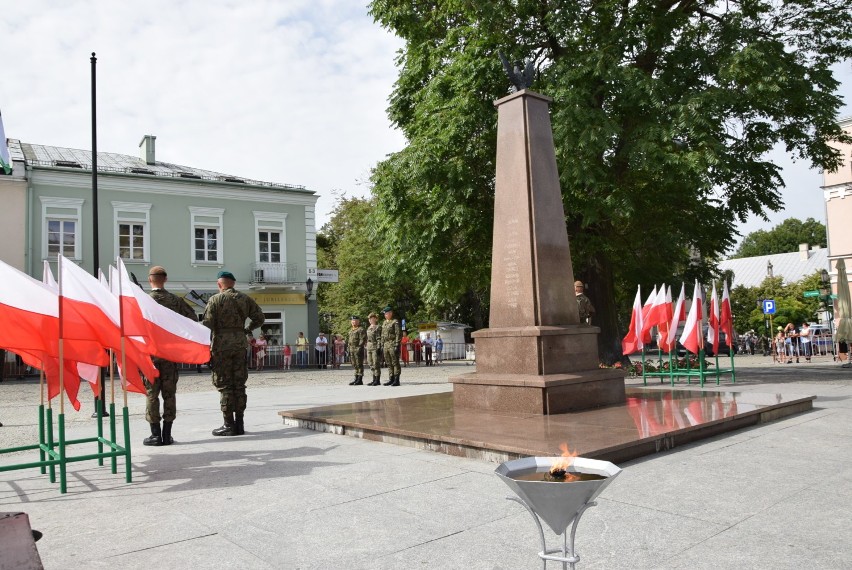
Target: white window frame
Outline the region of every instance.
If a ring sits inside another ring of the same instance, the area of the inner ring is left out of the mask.
[[[120,253],[119,236],[119,225],[123,223],[134,224],[141,224],[143,227],[143,259],[122,258],[126,264],[144,264],[146,265],[150,263],[150,212],[152,205],[149,203],[139,203],[112,201],[114,220],[114,257],[119,257]],[[144,217],[139,215],[144,213]]]
[[[48,221],[75,221],[74,244],[74,255],[70,259],[76,262],[82,261],[83,244],[82,219],[82,207],[85,201],[84,199],[63,198],[59,197],[39,196],[42,207],[41,221],[42,225],[42,259],[55,261],[57,257],[50,257],[48,250]],[[61,212],[48,212],[48,209],[61,210]]]
[[[255,252],[255,261],[258,263],[279,263],[283,264],[287,262],[287,252],[286,225],[287,213],[273,212],[253,211],[255,226],[254,238]],[[280,260],[276,262],[268,261],[262,262],[260,259],[260,242],[259,235],[260,231],[276,232],[280,232]]]
[[[223,218],[225,209],[219,208],[195,207],[190,205],[189,209],[191,218],[190,229],[190,262],[192,266],[213,266],[224,267],[224,229]],[[204,260],[200,261],[195,259],[195,230],[199,228],[217,230],[217,245],[216,254],[217,260],[213,261]]]

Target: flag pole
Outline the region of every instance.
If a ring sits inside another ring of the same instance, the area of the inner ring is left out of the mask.
[[[121,275],[119,275],[118,284],[119,282],[119,312],[120,344],[122,364],[121,368],[124,372],[124,378],[122,383],[123,401],[123,422],[126,483],[132,482],[131,445],[130,434],[129,417],[127,393],[128,371],[126,361],[126,338],[124,328],[124,309],[121,300],[123,284],[123,280]],[[119,257],[117,264],[118,267],[122,267]]]
[[[109,370],[111,395],[110,402],[110,439],[114,444],[116,441],[116,429],[115,406],[115,398],[114,375],[115,368],[114,363],[114,354],[113,349],[109,349]],[[111,472],[116,475],[117,472],[117,458],[114,454],[111,458]]]
[[[93,241],[93,274],[97,279],[99,266],[99,225],[97,165],[97,120],[96,97],[96,66],[97,62],[96,53],[92,52],[90,60],[91,66],[91,109],[92,131],[92,149],[91,153],[92,171]],[[107,415],[105,407],[104,381],[101,369],[99,367],[97,380],[100,390],[100,395],[95,397],[95,413],[92,417],[97,417],[100,425],[103,417]],[[99,453],[102,453],[102,443],[99,443]],[[101,457],[98,464],[103,465]]]
[[[44,446],[46,442],[45,431],[45,417],[44,394],[44,361],[42,361],[42,368],[40,371],[40,394],[39,417],[39,437],[40,451],[39,455],[41,463],[45,461],[45,451]],[[41,475],[46,473],[46,467],[41,464],[40,471]]]

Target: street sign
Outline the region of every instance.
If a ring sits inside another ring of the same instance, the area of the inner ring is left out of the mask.
[[[338,270],[328,269],[317,269],[317,282],[326,282],[335,283],[339,282],[339,274]]]
[[[820,295],[819,291],[815,290],[807,290],[809,291],[804,291],[803,296],[803,297],[808,298],[813,297],[817,297]]]
[[[763,301],[763,314],[775,314],[776,310],[776,307],[774,299],[767,299]]]

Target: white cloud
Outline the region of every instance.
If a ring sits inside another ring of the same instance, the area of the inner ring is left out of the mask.
[[[385,111],[396,73],[394,58],[402,43],[372,22],[364,6],[350,0],[227,1],[215,0],[133,2],[49,1],[16,2],[0,0],[0,53],[5,53],[0,99],[7,135],[27,142],[87,149],[91,147],[89,53],[97,52],[98,149],[135,155],[142,134],[157,134],[158,159],[263,180],[304,185],[319,193],[318,217],[321,224],[333,208],[333,188],[355,196],[367,193],[359,183],[379,159],[403,146],[403,135],[390,127]]]
[[[98,150],[134,154],[142,134],[156,134],[159,159],[261,180],[302,184],[319,193],[318,214],[320,225],[334,207],[332,189],[360,196],[367,192],[361,183],[378,160],[403,146],[403,136],[390,127],[385,111],[396,75],[394,60],[402,43],[371,21],[364,3],[347,0],[165,0],[110,2],[90,0],[0,0],[0,52],[3,56],[0,96],[7,136],[28,142],[90,149],[89,53],[98,52]],[[777,150],[772,157],[784,165],[786,211],[770,215],[770,221],[752,220],[740,228],[744,233],[776,224],[791,215],[824,219],[820,175],[803,162],[793,163]],[[848,63],[835,69],[846,86],[852,84]],[[843,114],[852,113],[848,101]]]

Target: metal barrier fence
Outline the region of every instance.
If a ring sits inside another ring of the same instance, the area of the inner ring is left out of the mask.
[[[268,369],[302,369],[324,367],[329,369],[350,364],[350,357],[347,347],[343,347],[342,355],[329,343],[324,353],[317,352],[315,344],[309,344],[304,351],[299,351],[292,345],[290,357],[284,354],[284,346],[272,345],[266,347],[264,356],[258,363],[257,352],[249,348],[246,353],[249,370]],[[475,360],[474,344],[456,343],[445,343],[441,353],[433,349],[431,357],[433,362],[468,360]],[[40,371],[29,367],[9,352],[0,379],[16,379],[38,375]],[[426,364],[426,349],[421,347],[419,358],[415,358],[413,347],[409,347],[407,360],[400,358],[411,365]],[[179,364],[180,370],[201,372],[209,370],[209,365]],[[365,353],[365,367],[367,366]]]

